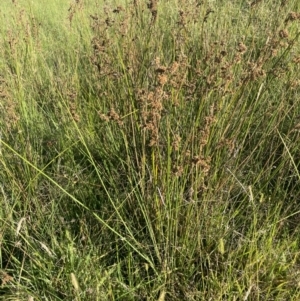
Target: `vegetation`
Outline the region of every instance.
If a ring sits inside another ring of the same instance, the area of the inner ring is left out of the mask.
[[[1,4],[0,75],[0,228],[1,300],[156,300],[300,300],[299,218],[300,214],[300,168],[299,140],[300,120],[299,39],[300,1],[208,1],[152,0],[112,1],[12,0]]]

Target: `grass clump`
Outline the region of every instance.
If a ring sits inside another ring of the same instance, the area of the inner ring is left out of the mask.
[[[246,1],[147,1],[108,2],[104,1],[58,1],[33,3],[22,0],[9,2],[1,8],[0,77],[1,110],[0,115],[0,198],[1,278],[0,299],[7,300],[299,300],[299,196],[299,64],[300,60],[299,33],[300,12],[297,2]]]

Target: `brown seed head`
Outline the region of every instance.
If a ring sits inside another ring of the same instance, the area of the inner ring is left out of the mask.
[[[157,73],[161,73],[161,74],[165,72],[167,68],[163,66],[160,66],[156,68],[155,71]]]
[[[167,75],[163,74],[159,74],[161,75],[158,75],[158,82],[160,86],[163,86],[167,83],[168,79]]]
[[[237,47],[238,52],[243,53],[245,53],[247,50],[247,48],[245,44],[241,42],[238,44],[238,49]]]
[[[279,31],[279,37],[283,39],[286,38],[288,38],[289,34],[287,30],[285,29],[283,29]]]
[[[289,22],[293,22],[294,21],[300,19],[300,14],[295,12],[290,12],[285,20],[285,23]]]

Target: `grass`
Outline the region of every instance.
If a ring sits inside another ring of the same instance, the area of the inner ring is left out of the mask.
[[[161,1],[90,1],[38,1],[16,0],[2,5],[0,23],[0,106],[0,244],[0,300],[156,300],[300,300],[299,249],[300,182],[299,171],[299,116],[300,8],[297,1],[252,1]]]

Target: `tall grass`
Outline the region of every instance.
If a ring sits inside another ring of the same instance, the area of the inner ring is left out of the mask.
[[[296,300],[300,298],[298,218],[300,210],[299,167],[299,65],[300,59],[299,36],[300,7],[297,1],[254,1],[250,4],[243,1],[122,1],[16,1],[3,3],[1,10],[0,69],[0,135],[0,178],[1,300]]]

